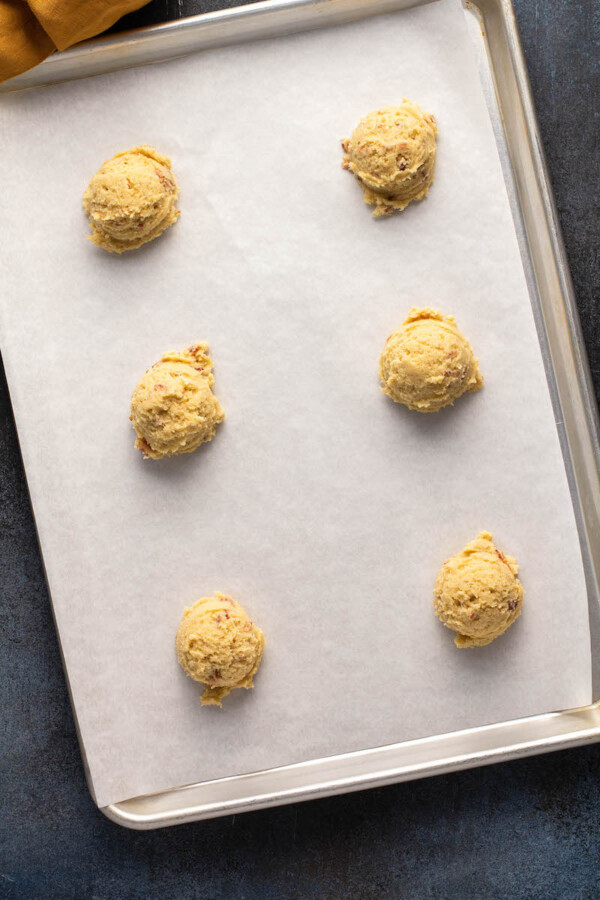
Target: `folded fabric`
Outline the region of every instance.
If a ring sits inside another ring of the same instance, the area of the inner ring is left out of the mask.
[[[36,65],[57,49],[61,50],[100,33],[108,28],[122,16],[145,5],[149,0],[28,0],[0,0],[0,82],[10,78]]]

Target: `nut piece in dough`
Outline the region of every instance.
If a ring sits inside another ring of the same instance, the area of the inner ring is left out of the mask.
[[[413,307],[403,325],[389,336],[380,358],[379,368],[383,392],[397,402],[406,405],[409,409],[426,413],[435,412],[444,407],[450,405],[464,393],[478,391],[483,385],[483,379],[469,343],[459,330],[453,317],[443,315],[434,309]]]
[[[157,152],[153,147],[142,145],[116,155],[105,162],[92,178],[83,196],[84,209],[89,218],[92,231],[88,238],[107,251],[119,253],[137,248],[157,237],[177,220],[179,212],[174,209],[178,195],[178,184],[171,170],[170,159]]]
[[[390,106],[371,112],[361,120],[350,138],[342,141],[342,147],[345,152],[342,166],[354,174],[363,187],[365,202],[376,206],[373,215],[377,217],[391,214],[396,210],[403,210],[410,202],[424,198],[427,194],[434,178],[437,127],[433,115],[423,112],[418,105],[405,98],[400,106]]]
[[[482,532],[478,537],[467,545],[464,550],[446,561],[439,572],[434,589],[434,606],[436,614],[446,626],[456,632],[455,645],[460,648],[483,646],[490,643],[506,631],[521,614],[523,601],[523,588],[517,576],[518,568],[516,560],[504,554],[495,547],[490,533]]]
[[[214,598],[206,597],[199,600],[190,608],[186,608],[176,635],[176,648],[178,661],[188,676],[206,685],[201,700],[202,704],[222,706],[222,699],[236,688],[252,689],[254,676],[258,670],[262,657],[265,643],[262,631],[256,627],[240,604],[224,594],[217,592]]]
[[[211,389],[214,379],[212,373],[212,361],[208,355],[208,344],[199,342],[181,353],[173,352],[167,353],[142,376],[133,393],[130,417],[137,435],[134,447],[144,452],[144,457],[156,459],[194,451],[203,443],[213,439],[217,425],[225,418],[225,413]]]

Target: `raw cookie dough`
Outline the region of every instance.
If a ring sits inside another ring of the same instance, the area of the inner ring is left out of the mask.
[[[213,438],[218,424],[224,419],[225,413],[211,390],[214,379],[212,373],[212,361],[208,355],[208,344],[199,342],[181,353],[173,352],[167,353],[143,375],[135,389],[132,397],[130,418],[137,434],[135,447],[144,453],[144,457],[157,459],[196,450],[201,444]]]
[[[201,700],[202,704],[222,706],[222,699],[236,688],[253,688],[253,677],[258,670],[262,657],[265,643],[262,631],[254,625],[241,605],[228,596],[217,592],[214,598],[206,597],[199,600],[190,608],[186,608],[176,635],[176,648],[178,661],[188,676],[206,685]]]
[[[462,394],[479,390],[483,384],[483,379],[476,359],[468,342],[457,327],[453,317],[443,315],[434,309],[413,307],[403,325],[389,336],[380,358],[379,368],[383,391],[396,402],[404,404],[410,409],[426,413],[435,412],[445,406],[453,404]]]
[[[373,215],[377,217],[391,214],[396,210],[403,210],[410,202],[424,198],[427,194],[434,178],[437,127],[433,115],[423,112],[418,105],[405,98],[400,106],[391,106],[373,111],[363,118],[355,129],[350,138],[342,141],[342,146],[345,153],[342,165],[356,176],[363,188],[365,202],[376,206]]]
[[[160,154],[151,146],[142,145],[116,155],[105,162],[92,178],[83,196],[84,209],[89,218],[92,231],[88,238],[107,251],[119,253],[137,248],[157,237],[177,220],[179,212],[174,209],[178,195],[178,184],[171,170],[170,159]]]
[[[442,567],[436,581],[434,591],[434,606],[436,614],[446,626],[456,632],[455,645],[460,648],[483,646],[490,643],[506,631],[521,613],[523,600],[523,588],[517,576],[518,566],[515,559],[505,555],[494,546],[491,533],[483,532],[467,545],[463,551],[447,560]]]

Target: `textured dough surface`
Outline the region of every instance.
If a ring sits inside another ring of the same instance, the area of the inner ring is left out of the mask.
[[[494,544],[490,533],[483,532],[459,553],[446,561],[439,572],[434,589],[434,606],[436,614],[446,626],[457,633],[455,640],[457,647],[464,648],[482,646],[490,643],[506,631],[521,614],[523,601],[523,588],[517,576],[518,566],[515,559],[502,553]]]
[[[195,451],[203,443],[213,439],[217,425],[225,418],[225,413],[211,389],[214,379],[212,373],[212,361],[208,355],[208,344],[199,342],[181,353],[173,352],[167,353],[142,376],[135,389],[132,397],[130,418],[137,434],[135,447],[143,452],[145,457],[157,458]]]
[[[176,635],[176,649],[178,660],[187,675],[206,686],[201,699],[203,705],[222,705],[222,699],[236,688],[253,688],[253,680],[261,661],[265,643],[263,633],[251,620],[241,605],[228,596],[218,592],[213,597],[205,597],[197,601],[192,607],[186,608]]]
[[[376,206],[373,215],[377,217],[390,214],[396,210],[403,210],[410,202],[422,199],[427,195],[434,178],[437,127],[433,115],[423,112],[418,105],[404,98],[401,105],[382,108],[371,112],[362,119],[349,139],[342,140],[342,146],[345,153],[342,166],[354,174],[363,187],[365,202]]]
[[[174,208],[178,198],[178,184],[172,172],[170,159],[157,152],[153,147],[142,145],[116,155],[105,162],[92,178],[83,196],[84,209],[89,218],[92,232],[89,239],[107,251],[118,253],[137,248],[157,237],[176,221],[179,214]]]
[[[383,392],[397,402],[406,405],[409,409],[425,413],[437,411],[445,406],[450,405],[464,393],[478,391],[483,385],[483,379],[469,343],[459,330],[453,317],[443,315],[434,309],[414,307],[401,327],[392,333],[388,338],[380,358],[379,369]]]

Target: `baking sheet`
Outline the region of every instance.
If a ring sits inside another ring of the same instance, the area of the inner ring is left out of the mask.
[[[442,0],[429,6],[330,30],[221,51],[2,100],[5,207],[14,224],[3,246],[8,287],[2,301],[3,350],[41,540],[82,736],[98,805],[182,784],[591,702],[590,661],[585,588],[575,526],[535,330],[494,143],[459,3]],[[339,141],[366,111],[406,94],[436,114],[440,130],[437,178],[428,200],[387,221],[373,222],[353,178],[339,169]],[[133,454],[128,399],[139,374],[164,351],[198,339],[212,342],[217,394],[229,414],[215,441],[193,456],[154,464]],[[78,203],[88,178],[104,157],[144,139],[171,155],[181,186],[181,221],[159,241],[128,257],[110,258],[81,238],[86,225]],[[478,355],[486,380],[484,391],[431,418],[412,415],[378,393],[376,365],[382,342],[414,302],[454,313]],[[520,561],[527,603],[524,615],[504,639],[485,649],[461,654],[431,612],[432,584],[441,561],[485,527]],[[267,650],[254,693],[232,695],[222,711],[200,708],[197,687],[177,669],[172,640],[184,605],[218,588],[241,599],[267,634]]]

